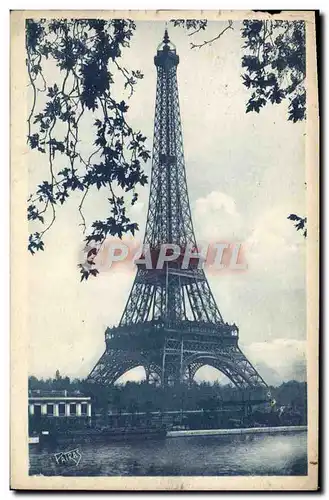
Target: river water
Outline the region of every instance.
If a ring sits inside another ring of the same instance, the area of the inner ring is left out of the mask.
[[[37,445],[30,445],[30,475],[40,474],[50,476],[58,475],[67,476],[200,476],[261,475],[307,475],[307,431],[293,433],[205,436],[177,437],[140,441],[101,444],[97,443],[71,444],[42,449]],[[61,465],[56,462],[54,453],[69,451],[78,448],[82,458],[78,465]]]

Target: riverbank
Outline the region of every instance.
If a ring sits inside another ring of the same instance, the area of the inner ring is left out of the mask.
[[[178,437],[204,436],[215,435],[231,435],[254,434],[259,434],[264,433],[268,434],[281,433],[304,432],[308,430],[306,424],[301,426],[290,426],[268,427],[241,428],[225,429],[209,429],[187,430],[167,431],[166,435],[161,437],[173,438]],[[39,444],[39,436],[29,437],[29,444]],[[82,439],[84,433],[76,433],[78,438]],[[142,432],[140,437],[144,437]]]
[[[263,427],[231,429],[207,429],[191,430],[167,431],[167,437],[181,437],[211,435],[224,435],[243,434],[268,433],[292,432],[307,431],[307,426],[303,425],[304,426],[291,426],[269,427]]]

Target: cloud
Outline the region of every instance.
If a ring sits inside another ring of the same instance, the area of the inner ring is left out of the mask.
[[[204,214],[208,215],[209,211],[215,211],[223,209],[227,214],[235,216],[238,215],[237,212],[235,200],[231,197],[225,193],[212,191],[210,194],[203,198],[199,198],[196,202],[197,210],[199,214]]]
[[[245,245],[246,251],[248,256],[249,270],[258,274],[262,273],[262,279],[266,278],[274,280],[280,277],[279,281],[282,287],[303,289],[305,285],[306,248],[305,241],[301,234],[297,232],[291,223],[287,218],[289,214],[289,206],[284,205],[272,207],[260,215],[256,219],[250,234],[246,240]]]
[[[238,212],[234,198],[225,193],[218,191],[212,191],[207,196],[199,198],[196,200],[193,218],[195,222],[197,238],[200,241],[214,242],[215,240],[219,241],[241,241],[242,221],[241,215]]]
[[[254,342],[248,345],[242,346],[243,351],[250,361],[259,371],[261,375],[268,384],[278,385],[284,381],[295,380],[302,381],[306,380],[306,341],[293,339],[278,338],[269,342]]]

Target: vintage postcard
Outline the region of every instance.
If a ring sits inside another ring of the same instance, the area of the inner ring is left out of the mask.
[[[318,109],[315,12],[283,12],[277,15],[262,12],[134,11],[11,11],[11,323],[11,489],[134,490],[314,490],[318,488],[318,179]]]

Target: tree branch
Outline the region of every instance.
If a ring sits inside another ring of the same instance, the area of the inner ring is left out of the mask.
[[[229,29],[235,29],[231,26],[233,25],[233,21],[229,20],[231,21],[228,21],[228,26],[225,28],[224,28],[222,32],[221,32],[215,37],[214,38],[204,42],[200,44],[195,44],[191,42],[191,49],[197,48],[201,48],[205,46],[206,45],[210,44],[217,40]]]

